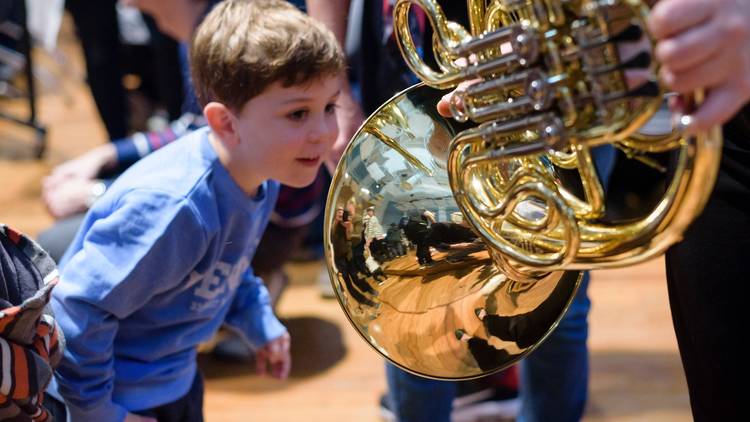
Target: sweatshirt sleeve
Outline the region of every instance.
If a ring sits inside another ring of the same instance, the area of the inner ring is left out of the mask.
[[[155,295],[173,287],[183,280],[201,257],[206,247],[206,236],[196,215],[183,198],[175,198],[160,192],[141,192],[133,191],[122,196],[108,215],[98,215],[96,210],[90,212],[84,224],[85,230],[80,248],[63,267],[60,282],[53,294],[52,306],[67,340],[67,347],[57,373],[58,392],[67,400],[71,420],[120,421],[125,417],[126,410],[112,401],[112,393],[114,384],[113,343],[117,333],[119,321],[137,311]]]
[[[243,335],[252,348],[256,350],[268,342],[279,337],[286,332],[286,328],[280,323],[273,311],[269,294],[262,280],[253,273],[252,268],[248,268],[243,275],[232,304],[224,321],[229,327]]]
[[[184,135],[202,126],[203,122],[201,117],[191,113],[185,113],[178,119],[174,121],[167,127],[160,131],[144,132],[139,132],[127,137],[113,141],[116,151],[117,168],[122,171],[142,158],[154,151],[163,147]]]

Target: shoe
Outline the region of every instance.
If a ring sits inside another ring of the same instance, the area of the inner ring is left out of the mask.
[[[456,329],[455,331],[455,335],[457,340],[462,341],[464,334],[466,334],[465,330],[461,329]]]
[[[513,421],[518,415],[521,406],[518,390],[518,368],[514,366],[500,372],[483,378],[458,382],[456,396],[453,402],[452,422],[464,422]]]
[[[389,398],[387,394],[381,394],[379,402],[379,406],[381,419],[386,422],[396,422],[396,415],[394,411],[391,406]]]
[[[517,392],[504,389],[497,387],[491,387],[481,390],[469,393],[462,393],[460,385],[458,394],[453,403],[453,409],[451,415],[451,422],[507,421],[509,422],[515,420],[520,411],[521,402]]]
[[[509,421],[513,420],[518,415],[520,408],[520,400],[516,391],[507,391],[487,384],[486,380],[481,379],[467,382],[459,382],[457,388],[457,395],[453,401],[451,416],[451,422]],[[392,406],[388,395],[383,393],[380,397],[379,406],[381,420],[388,422],[397,422],[395,411]]]
[[[478,319],[483,320],[486,316],[487,315],[485,309],[480,307],[475,309],[474,312]]]

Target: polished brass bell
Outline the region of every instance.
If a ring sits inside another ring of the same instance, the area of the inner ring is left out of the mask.
[[[639,0],[522,0],[468,1],[471,31],[447,20],[435,0],[398,0],[394,12],[395,32],[407,64],[425,82],[398,94],[372,114],[352,140],[333,177],[327,205],[325,233],[326,255],[334,288],[349,319],[362,337],[391,362],[415,374],[440,379],[472,378],[503,369],[534,350],[556,326],[576,292],[583,270],[630,265],[659,255],[676,242],[702,208],[711,191],[718,167],[721,142],[719,129],[687,137],[656,113],[664,107],[666,93],[657,80],[658,64],[650,58],[654,47],[646,28],[647,7]],[[607,144],[661,175],[663,188],[659,199],[624,210],[614,203],[619,191],[605,191],[592,156],[593,149]],[[434,51],[440,70],[431,69],[418,56],[409,31],[408,16],[412,4],[423,8],[434,30]],[[435,106],[442,96],[460,84],[450,104],[453,118],[440,117]]]

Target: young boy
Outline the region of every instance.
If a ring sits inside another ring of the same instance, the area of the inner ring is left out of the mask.
[[[94,206],[61,263],[61,281],[53,297],[53,306],[69,345],[58,373],[56,390],[66,399],[72,421],[120,421],[125,420],[202,421],[202,382],[196,366],[196,345],[209,339],[224,321],[242,335],[256,350],[258,370],[283,380],[290,370],[289,336],[272,312],[266,288],[248,267],[276,200],[279,182],[298,188],[311,183],[337,135],[335,109],[344,57],[334,37],[326,28],[281,0],[227,0],[215,8],[197,29],[190,52],[193,81],[209,127],[197,131],[143,159],[124,173]]]

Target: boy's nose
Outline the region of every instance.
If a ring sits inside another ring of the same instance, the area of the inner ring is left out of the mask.
[[[336,118],[332,119],[321,119],[316,126],[316,127],[309,135],[309,142],[316,144],[324,142],[333,142],[337,138],[339,130]]]

